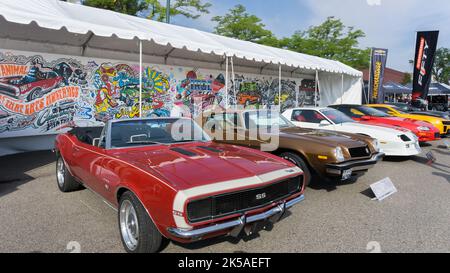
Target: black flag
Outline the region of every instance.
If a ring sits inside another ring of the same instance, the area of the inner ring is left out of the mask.
[[[370,102],[375,103],[383,103],[384,101],[383,85],[384,73],[387,61],[388,49],[374,48],[372,50],[371,64],[370,83],[369,88]]]
[[[437,46],[439,31],[427,31],[423,32],[417,32],[416,51],[413,78],[413,89],[412,96],[413,100],[419,98],[426,99],[428,92],[432,76],[431,74],[434,62],[434,59]]]

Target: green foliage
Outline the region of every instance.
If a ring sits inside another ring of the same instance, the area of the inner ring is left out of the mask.
[[[333,17],[328,17],[325,22],[317,26],[313,26],[305,31],[297,31],[291,38],[285,38],[286,48],[298,52],[340,61],[355,68],[361,69],[369,67],[370,63],[370,49],[361,49],[357,47],[359,43],[359,39],[365,37],[365,33],[361,30],[356,30],[352,27],[346,27],[342,22],[342,21]]]
[[[447,84],[450,84],[450,49],[448,48],[439,48],[436,52],[434,65],[433,68],[432,73],[435,78],[436,81]]]
[[[402,81],[401,84],[406,85],[407,85],[412,82],[412,75],[409,73],[404,73],[404,76]]]
[[[181,15],[187,18],[195,19],[199,18],[203,14],[208,14],[211,3],[207,2],[203,3],[202,0],[171,0],[170,15],[173,16]],[[167,7],[158,0],[146,0],[150,12],[147,18],[163,22],[166,21],[166,15]]]
[[[83,0],[83,4],[88,6],[100,8],[114,11],[131,15],[135,15],[139,12],[147,9],[147,3],[142,0]]]
[[[165,5],[166,1],[152,0],[84,0],[83,3],[85,5],[114,11],[131,15],[136,15],[140,12],[148,11],[149,13],[148,18],[159,21],[166,21],[166,7]],[[171,16],[181,15],[189,18],[196,19],[205,13],[209,13],[210,3],[206,2],[205,3],[200,0],[172,0],[171,3],[170,12]]]
[[[237,5],[230,9],[228,13],[222,16],[214,16],[211,21],[218,22],[214,32],[217,34],[242,40],[274,46],[276,46],[280,43],[270,30],[265,29],[265,25],[261,21],[261,19],[254,15],[252,15],[246,12],[246,8],[242,5]]]

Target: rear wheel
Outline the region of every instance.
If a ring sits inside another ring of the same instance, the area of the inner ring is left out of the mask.
[[[279,156],[293,163],[297,166],[303,170],[305,178],[305,186],[307,186],[310,184],[311,180],[311,172],[308,167],[307,163],[298,155],[294,153],[290,152],[284,152]]]
[[[161,248],[163,241],[163,237],[159,232],[155,225],[152,221],[144,207],[135,195],[128,191],[123,194],[120,198],[119,205],[118,217],[122,243],[126,251],[130,253],[152,253],[157,252]]]
[[[62,157],[58,155],[56,166],[57,185],[61,192],[70,192],[82,189],[82,185],[75,180],[68,170]]]

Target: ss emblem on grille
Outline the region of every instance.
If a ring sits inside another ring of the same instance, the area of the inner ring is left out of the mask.
[[[366,148],[366,153],[368,153],[369,155],[370,151],[369,148]]]
[[[260,200],[266,198],[266,193],[260,193],[262,194],[257,194],[256,196],[256,200]]]

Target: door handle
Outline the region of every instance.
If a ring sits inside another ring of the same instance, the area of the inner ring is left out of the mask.
[[[75,147],[72,149],[76,152],[79,152],[80,150],[80,148],[76,147]]]

